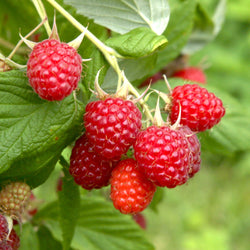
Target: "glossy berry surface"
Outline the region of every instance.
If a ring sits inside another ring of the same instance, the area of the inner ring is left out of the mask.
[[[128,100],[124,100],[120,98],[110,97],[104,100],[100,100],[89,103],[86,107],[86,112],[84,116],[84,122],[86,131],[86,135],[88,139],[94,146],[96,152],[107,158],[121,157],[120,156],[126,153],[135,140],[136,136],[139,131],[141,127],[141,118],[142,116],[139,110],[134,103]]]
[[[189,152],[188,143],[183,133],[178,130],[173,130],[169,127],[165,126],[157,127],[159,126],[152,126],[144,130],[139,133],[135,142],[134,147],[134,154],[139,166],[140,170],[144,172],[148,179],[155,183],[157,185],[163,187],[174,188],[175,186],[184,184],[188,178],[188,156]]]
[[[80,56],[75,49],[67,44],[54,39],[47,39],[35,45],[29,57],[27,64],[27,75],[29,79],[30,84],[37,94],[43,99],[50,101],[58,101],[63,99],[67,96],[71,94],[74,89],[76,89],[77,85],[80,80],[82,68],[82,61]]]
[[[172,76],[173,77],[175,77],[182,78],[182,79],[196,82],[205,84],[206,82],[206,77],[202,69],[195,67],[188,67],[181,70],[175,72]]]
[[[178,118],[179,112],[179,108],[181,105],[181,119],[180,124],[188,126],[192,131],[199,132],[210,129],[215,125],[219,123],[221,119],[225,114],[225,109],[221,100],[212,93],[208,92],[207,89],[201,87],[196,84],[187,84],[175,87],[172,92],[172,105],[170,115],[171,123],[174,124]]]
[[[69,170],[71,175],[73,176],[76,183],[81,186],[85,189],[90,190],[95,188],[96,189],[109,185],[109,179],[111,175],[112,170],[117,163],[117,161],[112,161],[101,156],[96,153],[92,144],[88,140],[85,134],[77,140],[71,154],[70,162],[70,166]]]
[[[180,128],[180,131],[182,131],[186,137],[186,138],[188,142],[190,154],[189,152],[189,161],[188,174],[190,178],[194,176],[200,169],[201,159],[201,148],[199,140],[196,134],[192,131],[186,126],[184,126]]]
[[[110,197],[113,202],[114,207],[124,214],[132,214],[140,212],[144,210],[150,203],[152,199],[156,189],[154,184],[148,180],[142,172],[138,168],[135,160],[131,159],[127,159],[122,161],[116,166],[112,172],[112,175],[110,180],[111,186],[111,193]]]
[[[30,187],[25,183],[21,182],[14,182],[9,184],[4,187],[3,188],[0,193],[0,207],[2,211],[6,214],[11,216],[14,215],[18,217],[23,213],[29,202],[30,197],[31,193]]]
[[[9,229],[8,224],[6,219],[1,213],[0,215],[0,250],[16,250],[19,248],[20,244],[20,240],[14,229],[12,229],[10,235],[9,232]],[[7,235],[9,234],[9,236]]]

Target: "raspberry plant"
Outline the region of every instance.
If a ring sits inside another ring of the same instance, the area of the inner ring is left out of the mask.
[[[141,226],[142,211],[155,210],[161,206],[162,194],[178,186],[179,190],[184,190],[187,182],[191,185],[194,178],[199,178],[199,170],[204,168],[201,153],[228,154],[243,150],[243,144],[250,139],[242,131],[235,133],[239,126],[236,122],[241,105],[233,95],[220,88],[220,83],[210,83],[208,77],[206,85],[199,86],[196,76],[181,79],[174,73],[190,64],[192,56],[213,40],[221,28],[224,15],[225,4],[222,0],[214,10],[213,17],[206,12],[204,4],[195,0],[175,1],[159,0],[113,1],[109,0],[83,1],[34,0],[20,5],[8,2],[0,11],[8,10],[1,34],[0,43],[0,218],[3,222],[8,215],[12,232],[18,231],[12,238],[20,239],[21,249],[154,249],[153,245],[133,219],[145,230],[145,221]],[[11,189],[12,199],[5,191],[22,183],[27,189]],[[8,238],[1,239],[0,247],[8,249]],[[10,227],[1,226],[5,236]],[[16,16],[10,5],[20,13]],[[15,246],[9,249],[19,248],[19,240]],[[59,178],[61,187],[56,186]],[[20,27],[22,35],[16,32]]]

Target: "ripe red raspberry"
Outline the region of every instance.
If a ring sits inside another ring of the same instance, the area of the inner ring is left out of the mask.
[[[120,98],[109,97],[104,100],[100,100],[89,103],[86,107],[86,112],[84,116],[84,120],[87,138],[94,146],[97,153],[105,157],[110,159],[116,157],[120,157],[121,155],[126,153],[135,140],[136,136],[139,131],[141,127],[141,120],[142,116],[139,110],[132,101],[124,100]]]
[[[97,189],[108,185],[112,170],[117,163],[117,161],[112,161],[101,156],[96,153],[92,144],[88,140],[85,134],[77,140],[73,149],[70,160],[70,166],[69,170],[71,175],[73,176],[76,183],[86,189],[90,190],[94,188]]]
[[[111,186],[111,194],[110,196],[113,202],[114,207],[124,214],[132,214],[140,212],[144,210],[150,203],[156,190],[156,188],[154,184],[148,180],[145,176],[138,168],[135,160],[131,159],[127,159],[122,161],[116,166],[112,172],[112,175],[110,180]]]
[[[185,68],[176,72],[172,75],[172,77],[176,77],[191,81],[192,81],[205,84],[206,82],[206,77],[204,73],[200,68],[194,67],[189,67]]]
[[[146,219],[142,213],[136,213],[138,214],[133,214],[132,219],[133,217],[133,219],[141,228],[145,230],[147,228],[147,224]]]
[[[140,84],[139,88],[141,88],[150,85],[148,84],[153,84],[158,81],[162,79],[163,79],[162,73],[158,72],[156,74],[148,78]]]
[[[199,132],[210,129],[215,125],[220,122],[221,118],[225,115],[225,110],[222,101],[212,93],[208,92],[207,89],[201,87],[196,84],[190,85],[191,84],[186,84],[182,86],[178,86],[173,89],[172,96],[172,105],[170,115],[171,123],[174,124],[178,118],[179,112],[179,107],[181,104],[181,119],[180,123],[183,125],[187,125],[192,131]]]
[[[51,101],[57,100],[58,101],[63,99],[67,96],[70,95],[73,90],[76,89],[78,83],[80,79],[82,68],[82,61],[80,56],[75,49],[67,44],[54,39],[47,39],[35,45],[29,57],[27,64],[27,75],[29,79],[30,84],[37,94],[42,98]]]
[[[6,214],[10,216],[18,217],[19,218],[22,213],[23,213],[29,202],[29,200],[31,193],[30,187],[25,183],[21,182],[14,182],[9,184],[2,189],[0,193],[0,210],[1,210]]]
[[[139,166],[140,170],[144,172],[149,180],[153,182],[157,185],[163,187],[174,188],[175,186],[184,184],[188,178],[188,162],[189,148],[188,143],[183,133],[178,130],[174,130],[169,127],[165,126],[157,127],[159,126],[152,126],[144,130],[139,133],[134,144],[134,154]]]
[[[186,137],[187,140],[189,145],[189,152],[190,150],[189,157],[189,162],[188,173],[190,178],[194,176],[200,169],[201,159],[201,155],[200,157],[201,152],[200,143],[198,138],[196,134],[190,130],[190,128],[186,126],[182,126],[184,127],[180,127],[180,131],[182,131]]]
[[[0,215],[0,249],[3,250],[16,250],[19,248],[20,244],[20,240],[14,229],[11,230],[10,235],[9,232],[9,228],[8,223],[5,217],[1,214]]]

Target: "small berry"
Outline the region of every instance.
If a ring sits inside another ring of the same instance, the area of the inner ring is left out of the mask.
[[[132,101],[126,100],[119,98],[108,97],[108,98],[104,100],[100,100],[89,103],[86,107],[86,112],[84,116],[84,122],[86,131],[86,135],[88,139],[93,145],[96,152],[106,158],[113,159],[111,158],[119,157],[127,152],[130,146],[135,142],[136,136],[139,131],[141,127],[141,120],[142,116],[139,110]]]
[[[20,240],[14,229],[11,229],[10,235],[9,232],[9,228],[8,223],[6,219],[6,217],[1,214],[0,215],[0,249],[3,250],[16,250],[19,248],[20,244]]]
[[[187,140],[189,145],[189,152],[190,150],[189,157],[189,162],[188,173],[190,178],[194,176],[200,169],[201,159],[201,155],[200,157],[201,152],[200,143],[198,138],[196,134],[189,129],[189,127],[185,126],[181,127],[180,126],[180,131],[182,131],[186,137]]]
[[[67,44],[54,39],[47,39],[35,45],[29,57],[27,64],[27,75],[29,79],[30,84],[37,94],[43,99],[51,101],[58,101],[63,99],[67,96],[71,94],[74,89],[76,89],[77,85],[80,80],[82,68],[82,61],[80,56],[75,49]]]
[[[19,218],[24,211],[28,204],[31,193],[30,187],[25,183],[21,182],[13,182],[4,187],[3,188],[0,193],[0,210],[4,212],[5,214]]]
[[[144,210],[150,203],[156,190],[156,188],[154,184],[148,180],[145,176],[138,168],[135,160],[131,159],[127,159],[122,161],[116,166],[112,172],[112,175],[110,180],[111,186],[111,193],[110,197],[113,202],[114,207],[124,214],[132,214],[140,212]]]
[[[132,217],[133,219],[141,228],[145,230],[147,227],[146,219],[142,213],[136,213],[138,214],[133,214]]]
[[[164,78],[163,77],[161,73],[159,72],[156,73],[156,74],[148,78],[140,84],[139,88],[145,87],[149,85],[150,83],[151,85],[160,80]]]
[[[188,163],[189,147],[186,138],[182,132],[178,130],[174,130],[169,127],[165,126],[157,127],[159,126],[150,126],[145,130],[141,131],[137,136],[137,138],[134,144],[134,154],[139,166],[140,170],[144,172],[148,179],[155,183],[157,185],[163,187],[174,188],[175,186],[184,184],[188,178]]]
[[[96,153],[92,144],[88,140],[85,134],[77,140],[73,149],[70,160],[70,166],[69,170],[71,175],[73,176],[76,183],[81,186],[85,189],[89,190],[94,189],[98,189],[108,185],[112,170],[117,163],[117,161],[112,161],[101,156]]]
[[[205,84],[206,82],[206,77],[202,69],[195,67],[188,67],[186,68],[185,68],[176,72],[172,75],[172,77],[176,77],[191,81],[192,81]]]
[[[188,126],[192,131],[199,132],[209,129],[220,122],[221,118],[225,115],[225,110],[222,101],[212,93],[208,92],[207,89],[201,87],[196,84],[187,84],[175,87],[172,92],[172,105],[171,109],[170,114],[171,123],[174,124],[178,118],[179,112],[179,108],[181,105],[181,119],[180,124]]]

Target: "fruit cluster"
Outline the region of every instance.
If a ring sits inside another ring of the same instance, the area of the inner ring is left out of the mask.
[[[111,184],[111,190],[110,197],[113,202],[114,207],[124,214],[136,214],[144,210],[150,203],[158,186],[172,188],[185,183],[199,171],[201,162],[200,153],[200,143],[196,134],[216,125],[225,114],[225,110],[220,99],[197,84],[186,84],[175,88],[168,97],[169,102],[165,109],[169,114],[170,123],[154,124],[142,129],[142,114],[133,101],[121,97],[117,94],[99,96],[99,100],[88,103],[83,119],[85,128],[85,132],[76,142],[71,155],[69,171],[77,184],[88,190],[95,188],[100,188]],[[134,153],[133,158],[126,155],[129,149]]]
[[[20,182],[12,182],[2,187],[0,194],[0,249],[6,250],[9,249],[15,250],[19,248],[20,244],[20,240],[18,235],[13,227],[14,224],[21,223],[25,219],[34,215],[38,211],[33,205],[35,198],[34,194],[31,192],[30,188],[26,183]]]

